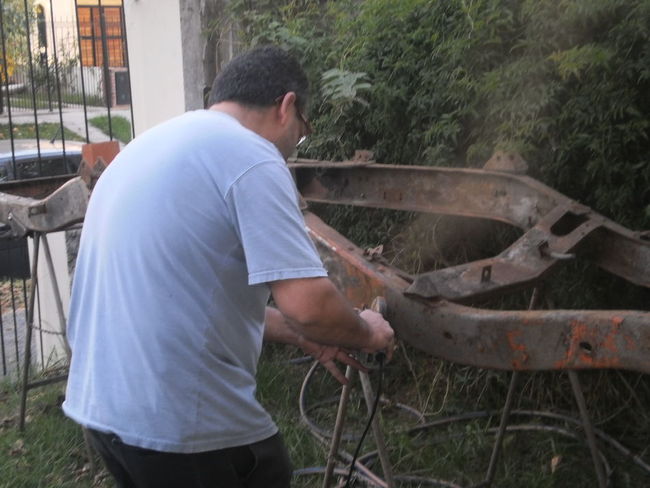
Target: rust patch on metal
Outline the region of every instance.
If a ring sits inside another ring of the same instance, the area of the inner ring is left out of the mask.
[[[619,350],[617,343],[618,331],[623,320],[618,317],[614,317],[610,328],[603,337],[598,337],[598,331],[590,327],[587,323],[576,321],[570,323],[571,332],[569,338],[569,346],[564,359],[556,362],[554,366],[558,369],[583,368],[615,368],[620,366]]]
[[[515,353],[512,362],[513,369],[518,370],[523,369],[524,365],[528,362],[529,357],[527,353],[527,349],[524,343],[519,342],[522,332],[518,330],[507,331],[506,335],[510,349]]]

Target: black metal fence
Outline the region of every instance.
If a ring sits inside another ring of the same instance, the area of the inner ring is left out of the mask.
[[[28,288],[31,282],[29,278],[29,260],[27,254],[26,239],[1,239],[0,244],[0,368],[1,376],[16,379],[21,367],[21,359],[24,353],[24,346],[27,312],[26,308]]]
[[[57,39],[58,51],[55,58],[47,42],[32,56],[32,64],[24,52],[15,54],[22,61],[13,63],[12,69],[7,73],[5,85],[2,90],[3,94],[0,110],[6,110],[10,107],[13,111],[31,111],[35,108],[52,110],[58,109],[59,95],[63,107],[81,107],[85,104],[92,106],[101,106],[106,105],[101,68],[81,66],[77,41],[76,22],[69,20],[60,20],[51,24],[48,31],[53,33],[52,39]]]
[[[132,134],[133,126],[126,36],[123,8],[115,5],[103,6],[101,0],[95,5],[79,5],[75,0],[72,18],[59,1],[47,0],[32,3],[25,0],[0,0],[0,192],[12,192],[8,188],[12,181],[74,173],[79,165],[81,144],[85,142],[98,142],[115,139],[116,115],[126,118]],[[15,239],[2,237],[6,222],[0,222],[0,377],[16,377],[23,357],[30,281],[30,267],[27,238]],[[42,328],[36,323],[32,357],[44,365]],[[35,317],[40,320],[40,302],[37,298]],[[94,129],[96,119],[103,119],[102,125]]]

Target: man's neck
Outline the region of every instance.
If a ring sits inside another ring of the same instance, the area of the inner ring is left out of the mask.
[[[273,119],[272,121],[273,114],[271,108],[250,108],[242,105],[237,102],[225,101],[213,105],[208,109],[228,114],[237,120],[245,127],[272,142],[274,142]]]

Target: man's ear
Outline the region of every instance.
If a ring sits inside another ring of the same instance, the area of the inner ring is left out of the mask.
[[[286,125],[291,119],[294,115],[293,113],[294,109],[293,107],[296,102],[296,96],[295,92],[287,92],[284,96],[278,108],[278,113],[279,121],[282,126]]]

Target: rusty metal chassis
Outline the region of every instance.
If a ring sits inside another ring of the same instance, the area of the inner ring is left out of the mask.
[[[575,256],[591,260],[607,271],[638,285],[650,287],[650,244],[648,234],[629,230],[529,177],[494,171],[391,165],[351,162],[329,162],[295,159],[289,165],[305,201],[474,217],[501,221],[522,229],[525,234],[498,256],[411,277],[386,263],[369,260],[360,249],[308,210],[305,214],[306,223],[332,278],[355,305],[369,304],[376,295],[384,295],[388,303],[389,318],[401,340],[443,359],[472,366],[519,371],[610,368],[650,372],[650,312],[628,310],[608,311],[567,310],[501,311],[474,308],[461,305],[472,299],[502,294],[517,288],[534,286],[563,261]]]
[[[650,313],[642,311],[587,311],[583,310],[511,311],[486,310],[461,305],[471,299],[505,293],[517,288],[534,286],[565,259],[573,255],[592,260],[604,269],[638,285],[650,287],[650,237],[647,233],[633,232],[528,177],[494,171],[301,160],[289,163],[301,194],[307,201],[485,218],[505,222],[523,230],[524,234],[507,249],[495,257],[413,276],[382,262],[368,260],[361,249],[309,212],[305,214],[306,223],[332,277],[355,305],[369,304],[378,295],[386,296],[389,317],[401,340],[440,358],[472,366],[518,371],[573,369],[618,368],[650,373]],[[90,194],[85,181],[75,177],[46,197],[39,200],[33,197],[58,182],[28,182],[0,185],[0,192],[9,191],[15,195],[0,194],[0,222],[9,224],[13,235],[59,230],[82,221]]]

